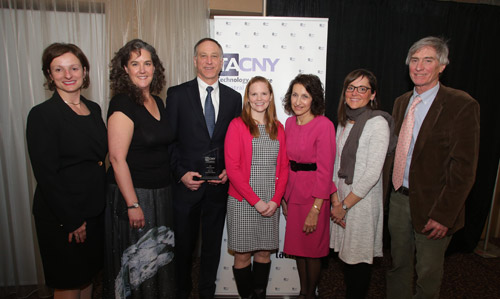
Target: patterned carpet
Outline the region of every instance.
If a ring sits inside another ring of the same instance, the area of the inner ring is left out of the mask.
[[[457,253],[445,258],[444,274],[440,297],[441,299],[474,298],[500,298],[500,258],[491,258],[487,259],[473,253]],[[345,287],[343,281],[342,265],[340,260],[336,257],[328,257],[328,265],[322,275],[319,288],[320,298],[345,298]],[[371,284],[367,298],[385,298],[385,274],[390,265],[390,261],[389,252],[384,252],[385,257],[375,259],[372,275]]]
[[[500,258],[484,258],[474,253],[456,253],[446,257],[444,271],[444,276],[440,295],[440,299],[473,299],[477,298],[486,299],[500,298]],[[345,287],[343,281],[342,264],[336,256],[332,255],[324,260],[325,261],[319,288],[319,298],[345,298]],[[368,298],[385,298],[385,273],[390,265],[390,254],[386,250],[384,258],[376,258],[374,264]],[[27,299],[52,298],[47,290],[36,290],[36,285],[17,288],[0,288],[0,298],[13,299],[23,298]],[[96,278],[93,298],[102,298],[101,275]],[[195,261],[193,265],[193,273],[198,273],[199,262]],[[494,239],[490,242],[500,247],[500,239]],[[193,285],[197,286],[197,275],[193,275]],[[196,299],[197,295],[192,297]]]

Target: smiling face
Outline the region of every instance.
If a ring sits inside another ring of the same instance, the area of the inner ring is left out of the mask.
[[[426,46],[420,49],[413,54],[410,59],[409,64],[409,73],[412,80],[415,86],[417,93],[421,94],[435,86],[439,80],[439,74],[445,69],[446,65],[442,65],[440,64],[436,54],[436,50],[432,47]]]
[[[50,78],[52,79],[59,94],[80,92],[86,72],[86,71],[82,66],[80,61],[75,55],[70,52],[64,54],[53,59],[50,65]]]
[[[294,113],[297,117],[307,118],[312,115],[311,109],[312,97],[307,91],[305,87],[301,84],[295,84],[292,89],[291,99],[291,103],[292,109]]]
[[[141,53],[135,52],[131,52],[129,60],[127,64],[124,68],[134,85],[135,85],[142,90],[148,91],[151,83],[153,79],[155,68],[151,57],[151,53],[145,49],[141,49]]]
[[[248,93],[249,104],[250,103],[252,117],[255,119],[259,115],[263,116],[269,106],[270,102],[272,96],[266,82],[258,82],[253,83],[249,88]]]
[[[366,106],[369,102],[375,98],[376,93],[374,91],[372,94],[371,86],[368,79],[364,76],[360,76],[349,84],[345,92],[345,96],[346,104],[352,109],[357,109]],[[364,94],[360,93],[360,89],[363,90],[363,87],[368,88]],[[355,87],[353,91],[349,91],[350,87]]]
[[[210,85],[214,84],[218,79],[219,74],[222,68],[223,63],[223,59],[221,50],[216,43],[211,41],[207,40],[198,45],[195,58],[194,56],[194,64],[197,69],[197,76],[201,78],[204,82]]]

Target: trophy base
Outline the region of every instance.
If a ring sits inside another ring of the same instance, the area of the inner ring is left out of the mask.
[[[220,180],[219,176],[215,175],[213,176],[203,176],[199,178],[196,179],[201,180],[216,180],[220,181],[221,179]]]

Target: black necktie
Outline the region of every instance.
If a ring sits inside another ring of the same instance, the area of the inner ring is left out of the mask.
[[[205,118],[210,137],[212,137],[213,132],[215,127],[215,111],[214,106],[212,102],[211,93],[213,89],[213,87],[209,86],[205,89],[207,90],[207,94],[205,102]]]

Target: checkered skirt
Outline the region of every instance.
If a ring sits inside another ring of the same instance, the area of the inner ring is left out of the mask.
[[[228,249],[238,252],[248,252],[262,250],[273,250],[278,248],[279,240],[279,218],[280,212],[279,207],[272,217],[264,217],[253,207],[245,200],[241,202],[229,195],[227,208]],[[259,198],[268,203],[272,198],[275,192],[275,178],[278,152],[280,147],[278,140],[271,140],[265,129],[265,125],[259,125],[260,137],[252,139],[252,159],[250,179],[250,185]]]

